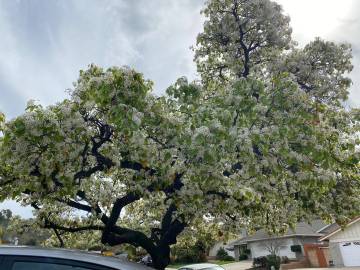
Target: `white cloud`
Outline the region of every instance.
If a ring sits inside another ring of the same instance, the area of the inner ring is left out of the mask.
[[[326,39],[341,23],[341,19],[346,19],[350,11],[356,0],[294,0],[276,0],[282,5],[285,12],[291,16],[291,24],[294,30],[294,36],[302,45],[315,37],[319,36]]]
[[[79,69],[85,68],[90,63],[95,63],[105,67],[115,65],[128,65],[134,67],[144,73],[146,77],[154,81],[157,95],[163,93],[165,89],[179,77],[185,75],[192,79],[196,77],[196,68],[192,61],[193,55],[189,47],[195,44],[196,34],[201,31],[203,18],[198,14],[205,0],[139,0],[135,1],[119,0],[71,0],[65,1],[20,0],[16,1],[0,1],[0,94],[0,110],[5,112],[10,118],[22,113],[28,99],[38,100],[43,104],[51,104],[66,97],[64,90],[71,87],[77,77]],[[360,14],[360,2],[355,0],[278,0],[284,7],[285,12],[291,16],[295,39],[303,45],[317,36],[338,41],[350,41],[354,46],[354,60],[355,68],[352,74],[354,83],[351,92],[349,104],[360,106],[360,92],[357,87],[360,83],[360,24],[358,18]],[[15,210],[24,211],[15,207],[13,202],[8,202],[1,207],[10,207]]]

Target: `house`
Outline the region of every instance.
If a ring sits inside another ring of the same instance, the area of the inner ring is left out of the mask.
[[[280,256],[285,256],[291,259],[298,259],[303,257],[304,252],[303,248],[304,244],[314,243],[318,243],[318,238],[324,235],[318,232],[326,226],[321,220],[315,220],[310,224],[303,222],[299,222],[294,229],[289,229],[285,234],[277,236],[272,236],[262,229],[255,232],[255,234],[241,238],[228,245],[234,248],[235,257],[238,261],[240,255],[246,253],[249,259],[268,255],[274,253]],[[291,249],[291,246],[297,246],[298,251],[294,253]]]
[[[233,249],[229,248],[227,244],[228,243],[233,241],[236,239],[233,239],[226,242],[224,241],[219,241],[217,242],[210,248],[209,253],[209,257],[214,258],[216,258],[217,253],[220,248],[224,248],[226,252],[227,252],[229,256],[235,257],[235,255]]]
[[[336,224],[331,224],[332,227],[326,228],[329,232],[319,239],[321,241],[328,242],[329,248],[329,264],[339,267],[346,266],[360,266],[360,216],[347,223],[349,224],[342,228]]]
[[[222,248],[226,251],[228,255],[234,258],[235,258],[234,247],[228,244],[231,243],[235,241],[235,240],[244,237],[242,236],[246,234],[246,232],[243,228],[238,234],[232,234],[226,238],[222,237],[216,241],[214,245],[212,245],[208,251],[208,257],[211,259],[215,259],[218,251]]]

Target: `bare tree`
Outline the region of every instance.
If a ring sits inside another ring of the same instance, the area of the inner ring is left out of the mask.
[[[272,255],[279,255],[280,249],[284,244],[285,243],[283,239],[277,239],[271,238],[271,239],[264,241],[264,245],[268,252]]]

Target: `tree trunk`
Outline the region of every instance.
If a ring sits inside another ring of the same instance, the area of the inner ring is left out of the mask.
[[[158,247],[153,251],[148,251],[151,256],[154,268],[160,270],[164,270],[170,263],[170,247],[168,246],[161,246],[163,247]]]
[[[166,266],[170,264],[170,244],[157,242],[152,239],[147,237],[142,232],[116,227],[120,232],[124,231],[124,234],[117,234],[116,232],[104,233],[104,231],[101,240],[103,244],[108,244],[111,246],[119,245],[127,243],[132,245],[141,247],[147,251],[152,258],[153,266],[156,269],[160,270],[164,270]]]

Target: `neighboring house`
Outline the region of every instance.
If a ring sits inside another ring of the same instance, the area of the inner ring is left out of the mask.
[[[332,228],[324,228],[328,230],[328,232],[326,235],[320,238],[320,241],[328,242],[329,246],[329,264],[336,266],[360,266],[360,216],[351,221],[343,228],[342,228],[336,224],[331,224]]]
[[[321,220],[315,220],[310,224],[303,222],[298,223],[295,227],[294,230],[290,229],[284,234],[279,236],[270,236],[264,229],[257,231],[253,235],[241,238],[228,245],[234,247],[235,259],[239,258],[240,254],[248,253],[249,259],[268,255],[274,253],[280,256],[285,256],[291,259],[298,259],[303,257],[303,244],[318,243],[318,238],[324,235],[318,232],[326,226]],[[296,245],[301,246],[301,252],[295,252],[291,251],[291,246]]]
[[[229,249],[228,244],[229,243],[235,240],[236,239],[233,239],[226,242],[222,241],[220,241],[216,242],[209,251],[209,257],[211,257],[215,258],[219,249],[222,248],[224,248],[230,256],[235,257],[234,250],[230,247]]]
[[[320,229],[318,232],[324,236],[331,233],[340,228],[342,228],[336,223],[331,223],[333,224],[329,224]]]

